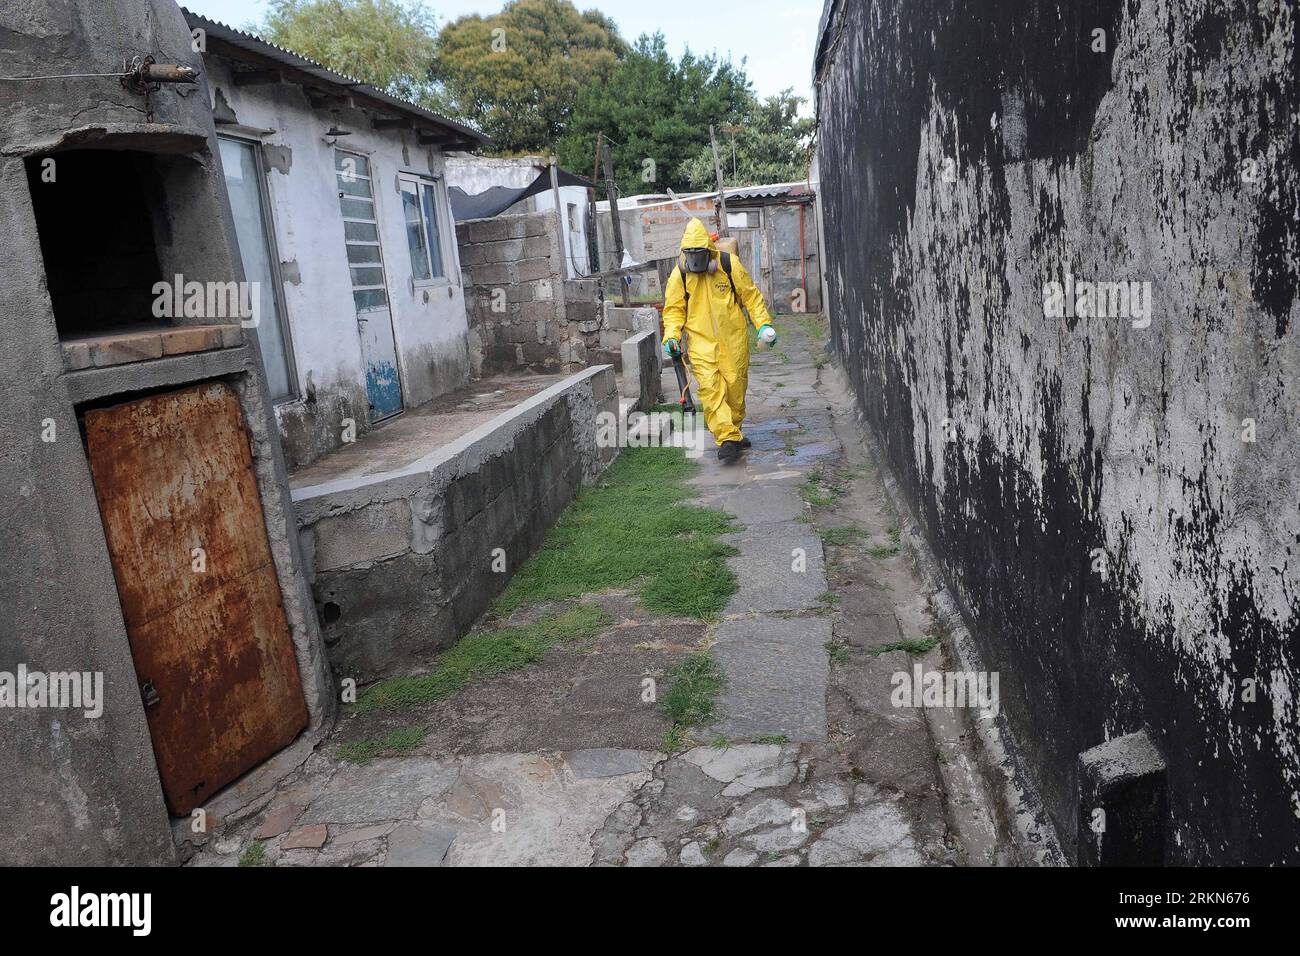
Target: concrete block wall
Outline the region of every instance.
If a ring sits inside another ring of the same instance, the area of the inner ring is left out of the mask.
[[[642,331],[624,340],[621,347],[622,355],[622,373],[620,383],[620,390],[623,397],[632,403],[632,408],[647,412],[660,401],[660,386],[662,367],[662,351],[658,329]]]
[[[476,376],[527,367],[542,372],[557,372],[574,367],[565,308],[564,264],[555,232],[556,218],[551,211],[458,222],[456,230],[469,319],[471,363]]]
[[[610,362],[623,372],[623,344],[629,337],[646,330],[659,331],[660,325],[659,313],[651,307],[618,307],[608,296],[601,304],[600,312],[588,326],[580,328],[589,360],[593,363]]]
[[[471,364],[475,377],[525,368],[545,373],[570,372],[589,366],[609,363],[621,369],[623,341],[633,332],[650,326],[647,320],[638,325],[632,319],[636,309],[619,310],[630,314],[610,317],[611,300],[621,294],[620,279],[566,279],[564,252],[557,238],[555,213],[546,211],[458,222],[457,237],[469,319]]]
[[[619,397],[614,369],[606,364],[576,373],[404,470],[295,490],[295,507],[330,661],[339,676],[370,680],[411,667],[461,637],[505,587],[516,568],[533,552],[581,485],[595,480],[619,452],[617,446],[601,447],[597,440],[598,414],[619,415]],[[504,559],[504,571],[494,569],[494,558]]]

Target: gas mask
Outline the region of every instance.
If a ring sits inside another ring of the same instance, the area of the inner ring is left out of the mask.
[[[697,274],[714,272],[718,268],[709,248],[688,248],[681,251],[680,264],[684,272]]]

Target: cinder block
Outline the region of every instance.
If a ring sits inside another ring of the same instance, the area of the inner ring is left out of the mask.
[[[511,283],[510,268],[507,263],[481,263],[472,269],[472,285],[492,287],[497,286],[505,287]]]
[[[1080,754],[1078,761],[1079,811],[1078,826],[1078,863],[1082,866],[1159,866],[1165,863],[1165,834],[1168,821],[1167,775],[1166,762],[1146,732],[1142,730],[1106,742]]]
[[[314,524],[316,568],[318,573],[344,568],[403,553],[409,550],[411,545],[412,521],[409,505],[405,500],[373,504],[341,515],[324,518]]]
[[[554,251],[552,237],[548,234],[538,236],[530,236],[523,240],[520,256],[524,258],[543,257],[549,258]]]
[[[551,211],[529,214],[523,218],[523,234],[530,237],[537,236],[548,236],[554,223],[554,216]]]
[[[520,307],[522,317],[525,321],[532,322],[542,321],[548,323],[557,321],[556,306],[553,301],[535,301],[523,303]]]
[[[530,302],[534,300],[535,296],[535,284],[530,282],[514,283],[513,285],[507,287],[507,297],[510,302]]]
[[[552,267],[549,259],[544,258],[523,259],[517,263],[517,270],[516,274],[518,281],[523,282],[540,279],[549,279],[552,275]]]
[[[531,342],[522,344],[524,360],[527,364],[534,365],[559,364],[558,350],[553,346],[542,343]]]

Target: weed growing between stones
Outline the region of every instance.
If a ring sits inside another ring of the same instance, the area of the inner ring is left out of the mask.
[[[685,483],[698,467],[678,448],[630,448],[623,451],[596,486],[584,487],[549,534],[541,550],[520,568],[493,608],[502,615],[534,603],[569,599],[615,587],[633,587],[646,610],[659,614],[708,618],[720,612],[738,585],[725,560],[737,550],[718,541],[719,535],[732,530],[732,518],[721,511],[684,504],[695,494]]]
[[[339,749],[339,757],[346,761],[363,765],[379,755],[399,755],[415,749],[423,743],[428,732],[420,728],[400,728],[391,732],[381,739],[353,741],[342,744]]]
[[[607,621],[607,617],[599,607],[582,605],[566,611],[547,614],[534,623],[468,635],[441,655],[434,670],[425,674],[399,676],[380,681],[365,689],[353,707],[360,713],[401,707],[444,699],[475,678],[510,672],[541,660],[548,650],[560,643],[578,641],[593,637]]]
[[[671,683],[660,703],[660,712],[673,721],[673,725],[664,735],[664,749],[670,753],[680,749],[686,744],[686,730],[693,726],[709,723],[717,719],[717,697],[724,683],[723,671],[707,651],[698,651],[683,660],[670,670],[667,676]]]
[[[820,532],[824,544],[830,546],[847,546],[865,536],[865,532],[855,526],[845,526],[824,529]]]
[[[265,843],[260,840],[255,840],[247,846],[240,856],[238,862],[238,867],[256,867],[265,865]]]

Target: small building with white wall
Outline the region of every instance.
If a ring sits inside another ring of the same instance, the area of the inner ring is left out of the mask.
[[[453,191],[453,208],[460,202],[463,210],[455,217],[461,220],[487,218],[498,215],[516,215],[555,209],[557,191],[561,208],[561,249],[566,261],[567,279],[580,279],[590,277],[600,270],[593,267],[589,250],[590,221],[593,213],[588,180],[562,169],[557,169],[557,188],[552,189],[548,160],[542,157],[492,158],[467,155],[453,155],[446,158],[445,165],[448,188]],[[476,198],[488,206],[474,205]],[[512,195],[520,197],[511,202]]]
[[[487,142],[480,132],[393,96],[249,34],[187,11],[186,17],[202,50],[224,173],[244,267],[250,281],[260,282],[262,319],[257,330],[288,468],[300,468],[372,428],[470,381],[466,311],[446,179],[444,151],[472,149]]]

